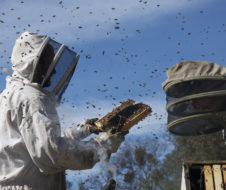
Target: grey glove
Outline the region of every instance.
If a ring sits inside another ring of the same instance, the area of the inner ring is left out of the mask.
[[[117,151],[121,144],[124,140],[125,139],[125,135],[128,134],[128,131],[124,132],[119,132],[112,134],[109,129],[109,131],[108,132],[104,132],[101,136],[95,138],[94,140],[96,140],[102,147],[106,149],[108,156],[109,158],[111,154],[117,152]]]
[[[95,119],[90,119],[84,120],[82,124],[78,125],[77,128],[71,129],[67,129],[63,132],[62,136],[63,136],[74,139],[83,139],[87,137],[93,133],[99,134],[98,133],[97,128],[94,123],[97,119],[98,118],[93,118]]]
[[[100,131],[95,124],[95,120],[96,121],[99,119],[97,118],[91,118],[93,119],[88,119],[84,120],[84,122],[80,125],[81,129],[87,130],[88,131],[92,133],[99,134]]]

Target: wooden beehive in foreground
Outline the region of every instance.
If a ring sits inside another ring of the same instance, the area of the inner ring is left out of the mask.
[[[112,132],[122,131],[126,131],[130,129],[133,126],[146,117],[150,114],[152,110],[151,109],[148,105],[141,103],[137,103],[134,101],[130,99],[128,99],[120,104],[119,106],[114,109],[109,113],[100,119],[95,122],[95,124],[101,131],[105,131],[112,128]]]
[[[203,162],[190,162],[184,163],[183,168],[182,179],[181,190],[226,190],[226,161],[207,161]]]

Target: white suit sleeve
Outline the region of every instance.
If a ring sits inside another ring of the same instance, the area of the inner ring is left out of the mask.
[[[62,137],[61,134],[59,119],[54,105],[50,101],[47,97],[40,99],[30,100],[22,105],[22,109],[21,114],[22,119],[19,126],[19,129],[21,133],[28,151],[32,159],[35,164],[42,172],[47,173],[53,173],[68,169],[76,170],[87,169],[92,168],[99,159],[98,152],[97,152],[100,147],[96,141],[92,140],[86,142],[75,139],[70,138],[66,136]]]
[[[91,135],[91,133],[88,129],[88,127],[84,126],[81,127],[81,125],[75,128],[67,128],[64,132],[63,130],[62,137],[64,137],[73,139],[77,139],[80,140],[84,139],[90,135]]]

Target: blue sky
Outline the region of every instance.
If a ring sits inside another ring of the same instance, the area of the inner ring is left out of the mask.
[[[167,116],[165,112],[165,95],[160,85],[166,80],[166,70],[178,62],[184,60],[203,60],[216,62],[221,65],[225,65],[226,56],[225,52],[226,46],[226,14],[225,10],[226,1],[222,0],[75,0],[65,0],[61,1],[39,0],[1,0],[0,13],[0,70],[4,67],[11,67],[9,58],[15,41],[24,30],[49,35],[58,41],[72,48],[81,55],[75,74],[64,96],[66,100],[58,109],[62,122],[62,128],[72,126],[80,122],[85,118],[102,116],[120,102],[128,98],[149,104],[153,110],[153,114],[141,123],[142,128],[138,130],[137,126],[133,128],[130,135],[134,134],[151,133],[163,130],[160,126],[167,123]],[[6,73],[0,75],[0,90],[4,90]]]
[[[66,101],[60,109],[67,114],[68,106],[76,112],[88,106],[83,115],[77,122],[89,116],[103,115],[106,110],[110,111],[113,106],[128,98],[147,103],[152,107],[154,112],[165,116],[160,121],[151,116],[150,125],[154,122],[166,123],[165,105],[165,97],[161,84],[166,78],[166,70],[181,60],[202,60],[213,61],[223,65],[225,57],[224,53],[226,37],[225,38],[226,23],[224,23],[225,13],[224,8],[226,3],[222,0],[170,0],[166,1],[160,0],[147,1],[143,0],[107,0],[91,0],[43,1],[19,0],[19,1],[1,0],[0,20],[4,23],[0,23],[1,34],[0,39],[0,61],[1,67],[10,67],[9,57],[16,38],[25,30],[42,34],[47,34],[78,52],[81,56],[74,76],[70,86],[65,94]],[[0,89],[4,88],[6,74],[1,75]]]

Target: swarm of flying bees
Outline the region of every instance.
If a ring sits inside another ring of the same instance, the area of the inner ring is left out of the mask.
[[[88,63],[82,65],[81,73],[89,75],[91,81],[94,73],[97,77],[103,74],[102,67],[94,67],[95,64],[111,67],[110,65],[118,65],[120,71],[120,65],[127,65],[122,67],[127,69],[119,77],[117,72],[109,71],[109,76],[104,75],[96,84],[96,95],[111,101],[113,106],[117,105],[122,101],[129,98],[144,100],[147,98],[158,98],[159,94],[159,88],[154,87],[156,82],[163,81],[167,71],[168,67],[162,66],[161,59],[148,63],[146,60],[143,64],[142,58],[144,54],[148,54],[151,58],[152,49],[144,49],[137,52],[136,43],[132,49],[131,46],[130,36],[133,35],[133,38],[143,40],[144,28],[139,28],[139,24],[134,24],[133,31],[127,31],[126,26],[117,12],[120,8],[120,4],[114,6],[110,6],[107,11],[111,12],[111,17],[106,17],[105,23],[109,23],[112,25],[105,34],[104,39],[106,43],[110,42],[112,36],[116,33],[120,36],[120,42],[116,50],[99,48],[94,44],[89,50],[83,49],[78,49],[77,41],[87,43],[79,34],[71,35],[70,38],[73,39],[70,47],[73,51],[77,51],[81,56],[79,62]],[[10,27],[15,33],[17,37],[25,31],[37,32],[41,34],[44,29],[44,24],[53,25],[57,23],[61,13],[51,13],[51,9],[47,12],[40,10],[36,20],[32,23],[27,23],[25,15],[21,13],[18,15],[14,14],[19,10],[18,6],[23,9],[27,9],[28,0],[16,2],[14,7],[6,8],[2,8],[0,15],[0,23],[1,27]],[[166,32],[163,38],[170,43],[175,43],[175,47],[174,56],[177,56],[179,62],[185,60],[183,49],[186,40],[191,38],[195,35],[192,30],[188,25],[187,17],[183,12],[179,12],[174,16],[178,24],[178,31],[184,35],[184,39],[179,39],[173,34]],[[75,25],[74,21],[79,13],[84,10],[82,6],[75,3],[70,5],[63,1],[58,1],[54,6],[61,8],[66,13],[71,15],[65,25],[71,29],[82,32],[88,30],[86,26],[82,24]],[[10,71],[10,59],[11,49],[4,50],[4,39],[0,39],[0,61],[3,61]],[[137,0],[137,9],[143,10],[149,6],[154,7],[161,12],[161,4],[155,4],[147,0]],[[199,44],[200,48],[204,49],[208,39],[208,33],[212,26],[203,26],[203,30],[199,31],[201,35],[205,36]],[[92,109],[97,110],[97,114],[101,115],[102,108],[94,103],[87,105],[88,100],[85,100],[86,109]],[[56,40],[60,38],[65,34],[60,30],[51,33],[51,37]],[[93,17],[98,11],[91,7],[87,12],[87,17]],[[162,114],[158,114],[153,112],[152,116],[157,120],[161,120],[163,118]],[[96,31],[105,24],[96,22],[94,26]],[[215,29],[219,32],[226,32],[225,24],[223,23],[221,28]],[[203,50],[200,54],[200,58],[205,58],[209,52]],[[200,16],[205,15],[205,10],[199,10]],[[163,57],[168,57],[166,52],[158,54]],[[216,52],[212,50],[208,55],[215,56]],[[87,85],[82,92],[89,92]],[[97,57],[100,63],[92,63]],[[0,75],[4,78],[2,71],[3,67],[1,67]],[[76,104],[72,102],[72,107],[76,109]],[[123,10],[126,15],[128,8]],[[140,77],[141,74],[139,70],[142,70],[142,74],[143,78]],[[92,73],[88,71],[93,68]],[[64,102],[71,102],[64,99]],[[13,18],[11,21],[7,17]],[[37,24],[41,28],[36,28]],[[72,82],[71,86],[75,87]]]

